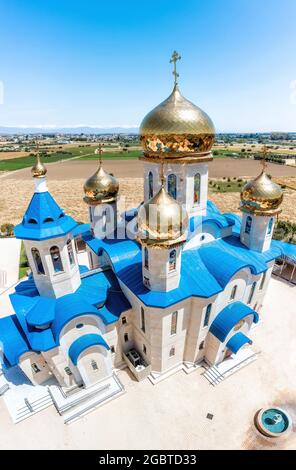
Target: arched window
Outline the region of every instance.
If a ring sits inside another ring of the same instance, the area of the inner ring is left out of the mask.
[[[248,300],[247,304],[248,303],[249,305],[252,301],[254,294],[256,286],[256,282],[253,282],[250,292]]]
[[[172,314],[171,319],[171,335],[172,335],[176,334],[177,330],[177,325],[178,311],[174,311]]]
[[[235,285],[232,289],[230,297],[231,300],[234,300],[236,296],[237,289],[237,285]]]
[[[259,289],[261,290],[263,289],[266,277],[266,272],[264,272],[262,276]]]
[[[194,175],[194,204],[198,204],[200,201],[200,174],[198,173]]]
[[[273,223],[273,219],[272,217],[269,221],[268,226],[267,234],[270,235],[272,231]]]
[[[206,342],[202,341],[199,345],[199,350],[205,349],[204,348],[204,343]]]
[[[148,250],[145,246],[144,249],[144,267],[147,269],[149,269],[148,252]]]
[[[204,320],[203,326],[205,327],[208,326],[211,313],[212,305],[213,304],[208,304],[207,306],[205,315]]]
[[[171,196],[172,197],[175,199],[177,198],[177,178],[175,174],[169,174],[167,178],[168,192]]]
[[[38,275],[39,274],[45,274],[44,266],[43,265],[39,251],[35,248],[32,248],[31,251],[35,266]]]
[[[251,216],[247,216],[246,220],[245,229],[245,233],[250,234],[251,230],[252,222],[252,218]]]
[[[91,360],[91,366],[93,370],[97,371],[98,370],[98,366],[96,361],[95,360]]]
[[[73,251],[72,242],[70,238],[67,242],[67,248],[70,264],[71,266],[75,265],[75,260]]]
[[[149,199],[153,197],[153,174],[150,170],[148,177],[148,197]]]
[[[175,354],[175,348],[176,347],[172,346],[169,353],[169,357],[173,357]]]
[[[63,270],[63,266],[60,254],[60,251],[58,247],[56,246],[54,246],[50,248],[50,253],[53,265],[54,270],[56,273],[64,271]]]
[[[170,252],[169,257],[169,272],[174,271],[176,268],[176,250],[174,249]]]

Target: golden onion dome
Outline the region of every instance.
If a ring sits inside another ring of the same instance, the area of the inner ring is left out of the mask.
[[[272,181],[263,168],[263,170],[258,177],[250,181],[242,188],[241,195],[241,204],[240,209],[243,211],[253,213],[256,215],[273,215],[278,213],[281,211],[279,207],[283,199],[283,192],[279,185],[278,185]]]
[[[47,170],[43,163],[41,162],[39,154],[37,154],[35,163],[31,170],[32,176],[35,178],[41,178],[45,176],[47,172]]]
[[[184,156],[196,156],[209,153],[213,144],[214,140],[215,131],[213,123],[209,116],[197,106],[182,96],[176,82],[174,88],[168,98],[146,115],[140,126],[140,140],[146,157],[176,158]]]
[[[158,193],[146,203],[141,205],[138,212],[138,237],[143,244],[158,246],[166,246],[181,243],[185,241],[185,234],[188,223],[188,218],[187,213],[177,201],[167,193],[163,186],[162,186]]]
[[[98,170],[91,177],[87,179],[84,185],[84,190],[85,194],[84,201],[89,204],[93,205],[101,203],[109,203],[115,201],[118,193],[119,188],[119,184],[115,177],[111,175],[105,171],[100,163]]]

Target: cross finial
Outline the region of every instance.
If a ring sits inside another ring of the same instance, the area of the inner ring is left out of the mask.
[[[161,187],[163,188],[165,183],[164,168],[164,163],[162,159],[161,161],[160,175]]]
[[[102,160],[103,146],[100,142],[98,146],[99,147],[95,150],[95,154],[99,154],[99,161],[101,167],[102,164]]]
[[[181,56],[175,51],[174,51],[169,62],[174,64],[174,68],[172,74],[173,72],[174,78],[174,84],[177,85],[178,81],[179,74],[177,73],[176,62],[181,59]]]
[[[266,145],[264,145],[262,149],[262,158],[261,162],[263,169],[264,172],[267,168],[267,165],[266,158],[268,154],[268,149]]]

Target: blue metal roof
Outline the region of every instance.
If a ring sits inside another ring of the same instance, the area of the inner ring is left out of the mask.
[[[248,306],[238,301],[237,302],[233,302],[226,306],[222,311],[218,313],[211,325],[209,331],[215,336],[222,342],[224,341],[229,333],[236,324],[242,319],[251,314],[253,315],[253,319],[254,323],[257,323],[259,319],[258,313],[253,310]]]
[[[86,223],[84,224],[78,224],[72,231],[73,236],[75,237],[81,235],[82,235],[90,230],[90,224]]]
[[[227,343],[226,346],[229,349],[234,353],[236,354],[241,347],[246,344],[252,344],[252,341],[245,335],[241,332],[237,332],[237,333],[233,335]]]
[[[234,235],[222,239],[216,240],[210,243],[202,245],[199,249],[199,252],[202,260],[207,268],[223,288],[227,285],[229,281],[236,272],[244,268],[249,268],[253,274],[259,274],[267,270],[268,267],[266,263],[275,259],[280,255],[280,250],[272,244],[270,249],[262,253],[251,250],[241,243],[239,237]]]
[[[77,226],[77,222],[69,216],[65,214],[63,210],[58,205],[49,192],[43,192],[39,193],[34,193],[21,223],[16,226],[14,230],[16,238],[35,240],[42,240],[65,235],[71,231]]]
[[[48,298],[39,296],[32,279],[23,282],[18,285],[19,288],[16,293],[10,295],[10,299],[16,314],[20,328],[29,345],[29,349],[37,351],[47,351],[59,345],[59,336],[62,329],[69,321],[81,315],[92,314],[100,317],[105,324],[110,324],[116,322],[120,316],[122,312],[127,310],[131,307],[121,290],[117,280],[113,272],[111,270],[92,274],[90,273],[87,277],[83,277],[81,285],[75,293],[64,296],[57,299]],[[35,327],[43,326],[49,325],[47,329],[39,329]]]
[[[189,297],[195,296],[200,297],[210,297],[222,291],[226,285],[236,272],[246,267],[250,268],[252,272],[258,274],[267,270],[267,263],[280,255],[280,250],[272,245],[271,249],[263,253],[259,253],[249,249],[241,243],[238,236],[232,236],[217,240],[193,249],[183,251],[182,256],[181,278],[179,287],[169,292],[154,292],[144,287],[142,279],[142,264],[141,247],[137,242],[127,239],[102,239],[94,239],[91,234],[87,234],[83,238],[92,250],[96,253],[102,248],[107,254],[116,275],[146,306],[165,308]]]
[[[19,324],[16,315],[12,315],[0,319],[0,349],[3,353],[10,366],[15,366],[18,362],[20,356],[26,352],[30,351],[30,348]]]
[[[291,261],[296,264],[296,245],[278,240],[273,240],[273,245],[277,247],[281,252],[281,257],[285,257],[289,259]]]
[[[68,352],[69,356],[71,359],[72,363],[76,366],[80,354],[85,350],[90,347],[97,345],[102,346],[109,350],[110,349],[108,345],[105,341],[100,335],[96,334],[87,334],[80,337],[74,341],[70,347]]]

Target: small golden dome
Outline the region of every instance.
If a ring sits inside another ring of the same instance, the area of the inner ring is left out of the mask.
[[[149,157],[161,156],[161,158],[172,158],[209,153],[214,141],[215,129],[212,121],[208,115],[198,107],[182,96],[176,83],[169,97],[150,112],[146,116],[143,120],[140,127],[140,140],[143,147],[145,156]]]
[[[279,207],[283,199],[283,192],[279,185],[273,182],[265,172],[263,167],[263,170],[258,177],[250,181],[242,188],[241,195],[241,204],[240,209],[243,211],[253,213],[256,215],[273,215],[281,212]]]
[[[118,193],[119,187],[118,180],[117,182],[116,178],[105,171],[100,163],[98,170],[91,177],[87,179],[84,185],[84,190],[85,194],[84,201],[89,204],[93,205],[101,203],[107,203],[115,201]]]
[[[139,208],[138,215],[138,237],[143,244],[164,246],[177,244],[185,241],[185,233],[188,223],[188,218],[187,213],[177,201],[168,194],[162,186],[158,193],[146,203]]]
[[[45,176],[47,172],[47,170],[43,163],[41,162],[39,154],[37,154],[36,158],[36,162],[32,168],[31,171],[33,177],[36,178],[40,178]]]

